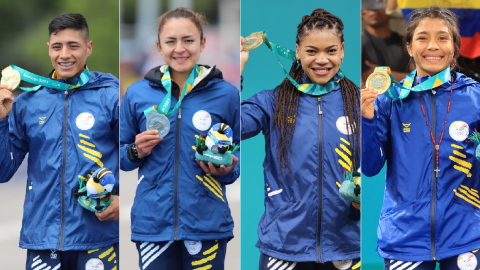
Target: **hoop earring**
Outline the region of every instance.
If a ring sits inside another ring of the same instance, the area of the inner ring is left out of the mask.
[[[343,57],[341,60],[342,65],[344,62]]]

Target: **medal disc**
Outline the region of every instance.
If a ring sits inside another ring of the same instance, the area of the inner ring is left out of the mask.
[[[391,84],[391,79],[387,73],[385,72],[375,72],[371,74],[370,74],[368,78],[367,77],[366,85],[368,88],[372,88],[377,90],[378,91],[378,95],[385,93],[387,91]]]
[[[12,90],[16,89],[19,85],[21,80],[21,76],[19,72],[16,70],[15,70],[10,66],[8,66],[8,67],[2,70],[2,77],[0,83],[0,84],[4,85],[8,85],[12,87]]]
[[[245,43],[243,44],[242,45],[243,50],[246,51],[252,50],[260,46],[263,42],[263,33],[261,32],[255,32],[245,38]]]
[[[146,126],[147,130],[158,130],[159,132],[159,137],[162,138],[168,134],[170,129],[170,122],[166,116],[155,111],[152,111],[147,117],[147,121]]]

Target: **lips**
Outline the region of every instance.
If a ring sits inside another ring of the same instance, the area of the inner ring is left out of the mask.
[[[431,62],[435,62],[440,60],[443,59],[444,56],[442,55],[426,55],[422,57],[424,58],[428,61]]]
[[[329,74],[332,69],[331,67],[315,67],[317,68],[312,68],[313,73],[318,76],[324,76]]]
[[[76,63],[74,62],[60,62],[58,63],[61,68],[64,69],[68,69],[72,67],[74,67],[72,66]]]

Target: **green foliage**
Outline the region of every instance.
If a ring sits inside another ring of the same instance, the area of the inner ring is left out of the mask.
[[[471,141],[478,145],[480,144],[480,132],[478,132],[475,130],[476,131],[472,133],[469,138]]]

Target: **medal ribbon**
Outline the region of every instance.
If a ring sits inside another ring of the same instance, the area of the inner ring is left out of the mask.
[[[148,109],[144,111],[145,116],[148,116],[152,111],[156,111],[160,114],[166,115],[168,117],[174,113],[181,105],[183,99],[191,90],[193,86],[195,79],[202,73],[196,64],[190,74],[185,84],[177,103],[171,112],[169,114],[168,112],[171,106],[171,91],[172,83],[170,74],[169,70],[169,66],[166,66],[166,69],[161,79],[161,82],[165,89],[166,89],[167,93],[166,95],[158,106],[153,106]]]
[[[392,83],[385,94],[389,99],[396,100],[403,99],[408,96],[411,91],[418,92],[430,90],[442,85],[447,82],[451,81],[450,66],[420,84],[414,85],[414,81],[417,70],[412,71],[405,79],[403,85],[398,82],[392,75],[391,73],[387,71],[387,67],[377,67],[376,70],[384,70],[383,72],[388,72]],[[395,88],[400,88],[400,94],[397,94],[397,90]]]
[[[12,69],[17,70],[20,74],[22,80],[37,85],[37,86],[29,88],[25,87],[18,87],[25,91],[36,91],[43,86],[62,91],[80,87],[86,84],[89,80],[91,75],[87,67],[85,69],[80,75],[79,78],[78,83],[75,85],[68,84],[60,82],[41,76],[32,73],[14,65],[10,65]]]
[[[306,94],[317,96],[323,95],[328,93],[332,91],[336,87],[340,80],[344,78],[344,74],[339,70],[337,73],[338,79],[334,81],[330,81],[327,83],[322,85],[320,84],[298,84],[289,74],[283,65],[279,60],[278,55],[283,57],[294,62],[298,61],[297,60],[295,55],[295,51],[290,50],[283,47],[275,44],[268,41],[266,33],[262,32],[265,43],[269,49],[273,52],[279,63],[283,69],[284,73],[289,81],[300,91]]]

